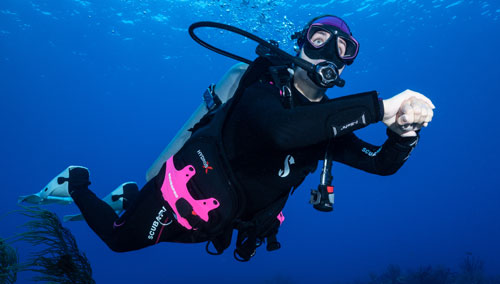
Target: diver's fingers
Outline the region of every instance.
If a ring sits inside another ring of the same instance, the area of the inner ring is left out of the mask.
[[[415,123],[423,124],[424,123],[429,122],[432,117],[433,111],[430,105],[425,102],[426,101],[421,100],[419,101],[420,111],[420,118],[415,120]]]
[[[425,122],[428,116],[428,114],[430,110],[426,105],[427,104],[422,104],[421,107],[421,116],[419,122],[421,124]]]
[[[433,110],[427,103],[423,102],[421,106],[422,107],[421,118],[419,122],[421,125],[422,123],[424,127],[427,127],[428,124],[432,119],[434,113]]]
[[[415,98],[411,98],[411,102],[414,112],[414,119],[413,123],[423,124],[431,121],[434,113],[432,107],[424,100]]]
[[[434,114],[434,111],[431,109],[429,109],[429,112],[427,117],[425,123],[427,123],[431,122]]]
[[[418,92],[412,91],[415,93],[415,97],[419,99],[423,100],[427,103],[428,103],[430,107],[434,109],[435,108],[436,108],[430,99],[422,94]]]
[[[431,100],[424,95],[418,92],[417,92],[407,89],[407,90],[402,93],[404,93],[410,97],[412,96],[423,100],[430,105],[433,110],[435,107]]]
[[[430,108],[426,108],[425,110],[426,114],[423,118],[421,123],[422,123],[424,127],[427,127],[429,122],[432,120],[433,114],[433,110]]]
[[[411,101],[411,105],[413,112],[413,122],[411,123],[420,123],[420,122],[422,111],[421,103],[419,102],[423,101],[418,99],[413,98]]]
[[[399,116],[397,120],[397,122],[399,125],[403,125],[413,123],[409,121],[413,121],[413,109],[411,105],[411,101],[409,100],[405,100],[407,101],[404,101],[400,108],[399,112]]]

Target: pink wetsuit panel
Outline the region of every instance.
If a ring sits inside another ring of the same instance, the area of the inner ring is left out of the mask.
[[[187,184],[191,177],[196,174],[195,168],[193,166],[189,165],[178,171],[176,169],[173,162],[173,157],[167,159],[165,177],[161,189],[163,197],[168,203],[174,212],[180,225],[188,229],[193,229],[189,222],[179,214],[175,204],[181,198],[185,199],[193,208],[192,214],[200,217],[203,221],[208,222],[209,219],[208,212],[219,207],[219,202],[215,198],[211,198],[200,200],[195,200],[188,191]]]
[[[284,215],[283,215],[282,211],[278,214],[277,218],[280,222],[280,227],[285,219]]]

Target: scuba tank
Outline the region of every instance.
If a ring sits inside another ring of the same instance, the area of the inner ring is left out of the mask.
[[[247,69],[248,65],[244,63],[238,63],[231,67],[224,75],[216,85],[210,85],[203,94],[203,101],[184,124],[174,137],[169,143],[150,167],[146,174],[146,180],[149,181],[156,176],[167,159],[177,153],[182,147],[191,135],[190,129],[192,129],[194,125],[200,121],[202,117],[206,115],[209,111],[226,102],[231,98],[232,98],[239,84],[240,80]]]

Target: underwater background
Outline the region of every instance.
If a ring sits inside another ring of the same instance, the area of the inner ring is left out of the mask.
[[[101,198],[125,181],[136,181],[140,187],[145,184],[145,172],[201,101],[201,95],[210,83],[215,83],[235,61],[214,53],[196,44],[186,30],[192,22],[208,20],[231,24],[264,38],[277,40],[285,51],[293,53],[290,35],[313,17],[322,14],[335,14],[345,19],[361,46],[357,61],[343,72],[346,87],[330,89],[327,93],[330,98],[376,89],[382,98],[388,98],[408,88],[422,93],[432,99],[436,107],[434,119],[422,132],[419,144],[406,164],[393,176],[379,177],[335,163],[333,168],[336,202],[334,212],[324,213],[314,210],[308,202],[310,189],[318,187],[320,170],[310,176],[289,200],[283,212],[286,218],[278,236],[283,248],[271,253],[260,247],[251,262],[239,263],[233,259],[234,244],[221,256],[207,255],[204,244],[191,245],[164,243],[134,252],[114,253],[82,222],[65,223],[90,261],[95,281],[101,283],[335,283],[369,279],[369,273],[382,273],[390,263],[407,270],[427,265],[458,268],[465,257],[471,256],[484,261],[484,274],[500,275],[500,169],[499,164],[500,54],[500,3],[496,1],[448,0],[417,1],[383,0],[353,0],[275,1],[271,0],[167,1],[1,0],[0,6],[0,214],[18,209],[16,197],[37,192],[68,165],[83,165],[91,170],[91,189]],[[255,43],[229,33],[207,29],[196,32],[211,43],[250,59],[254,58]],[[26,218],[13,214],[0,217],[0,238],[18,233]],[[385,127],[380,123],[356,132],[363,140],[380,145],[385,139]],[[45,206],[60,216],[79,212],[75,205]],[[27,244],[15,243],[22,261],[30,249]],[[18,283],[30,283],[32,273],[20,273]]]

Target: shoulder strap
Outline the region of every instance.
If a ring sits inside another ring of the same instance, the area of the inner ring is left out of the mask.
[[[210,124],[214,121],[219,124],[213,127],[221,127],[218,129],[222,130],[223,124],[232,111],[232,106],[238,102],[243,94],[246,88],[261,79],[263,75],[269,73],[269,67],[273,65],[273,63],[268,57],[258,57],[249,66],[239,81],[238,86],[233,96],[226,102],[222,104],[214,89],[215,89],[213,85],[209,86],[203,96],[209,111],[189,130],[193,133],[199,129]],[[219,118],[215,119],[216,113]]]

